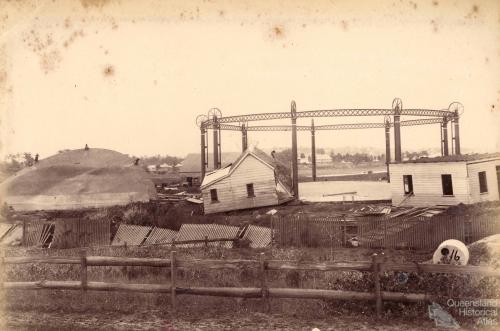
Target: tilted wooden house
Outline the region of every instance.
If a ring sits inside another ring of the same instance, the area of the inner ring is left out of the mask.
[[[392,205],[422,206],[468,204],[486,201],[492,201],[499,200],[500,180],[500,153],[490,154],[454,155],[431,158],[422,158],[415,160],[390,164],[390,178],[392,201]]]
[[[292,196],[289,189],[282,180],[284,174],[279,174],[277,169],[279,168],[274,159],[258,149],[247,149],[231,164],[221,169],[206,174],[201,186],[204,204],[204,210],[205,214],[275,205],[290,200]]]

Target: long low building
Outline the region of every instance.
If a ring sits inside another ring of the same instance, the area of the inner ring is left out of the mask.
[[[390,173],[392,205],[420,206],[468,204],[499,200],[500,192],[500,153],[489,154],[454,155],[430,158],[426,158],[390,164]]]

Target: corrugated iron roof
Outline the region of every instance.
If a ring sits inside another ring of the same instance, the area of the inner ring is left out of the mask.
[[[207,239],[232,238],[236,238],[239,228],[234,226],[223,225],[215,224],[182,224],[178,234],[175,240],[177,241],[200,240],[204,240],[206,236]],[[213,242],[208,244],[208,246],[220,246],[230,248],[233,246],[233,242]],[[192,247],[204,245],[204,243],[194,244],[184,244],[178,245],[181,247]]]
[[[147,245],[162,244],[171,243],[176,237],[178,233],[178,232],[173,230],[162,228],[155,227],[151,232],[144,242],[143,245]]]
[[[141,226],[124,224],[120,224],[117,232],[114,237],[111,246],[134,245],[141,245],[144,240],[146,236],[151,230],[153,228],[146,226]]]
[[[270,228],[257,226],[253,225],[248,225],[248,226],[244,234],[242,239],[248,239],[250,242],[250,248],[263,248],[269,246],[271,243],[271,237],[272,233]]]

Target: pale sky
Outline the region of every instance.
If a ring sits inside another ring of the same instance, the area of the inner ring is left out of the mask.
[[[500,121],[500,5],[499,1],[233,1],[107,1],[56,1],[4,2],[0,3],[1,60],[0,67],[1,155],[20,152],[39,153],[42,159],[64,149],[82,148],[86,144],[134,155],[170,154],[180,156],[199,151],[199,131],[195,122],[196,116],[216,106],[226,116],[250,113],[290,111],[290,101],[296,100],[298,110],[338,108],[390,108],[394,97],[402,98],[404,108],[446,109],[451,102],[460,101],[466,108],[460,123],[462,147],[486,151],[500,151],[498,128]],[[316,147],[356,146],[384,148],[384,129],[318,132]],[[439,148],[439,125],[402,128],[402,149]],[[290,146],[290,133],[250,133],[249,142],[260,147]],[[222,151],[240,150],[241,137],[238,132],[223,132]],[[382,122],[383,118],[334,118],[317,120],[316,125],[358,122]],[[310,146],[310,134],[299,133],[299,146]],[[309,119],[298,120],[299,125],[311,124]],[[250,125],[265,125],[273,123],[259,122]],[[289,120],[274,123],[289,124]]]

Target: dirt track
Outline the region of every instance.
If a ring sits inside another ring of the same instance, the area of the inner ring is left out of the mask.
[[[31,311],[3,313],[0,318],[6,325],[1,329],[10,330],[78,330],[94,329],[111,330],[163,330],[167,331],[182,330],[310,330],[317,328],[322,331],[329,330],[421,330],[442,330],[434,327],[434,322],[423,316],[421,320],[384,320],[377,322],[370,316],[343,316],[317,321],[292,318],[285,318],[278,315],[269,315],[261,313],[250,313],[246,314],[221,316],[210,318],[198,318],[194,316],[182,316],[173,319],[157,310],[130,314],[108,313],[91,314],[81,313],[64,314],[53,312],[42,313]],[[493,328],[481,328],[481,330],[493,330]],[[474,327],[466,328],[465,329],[475,329]]]

